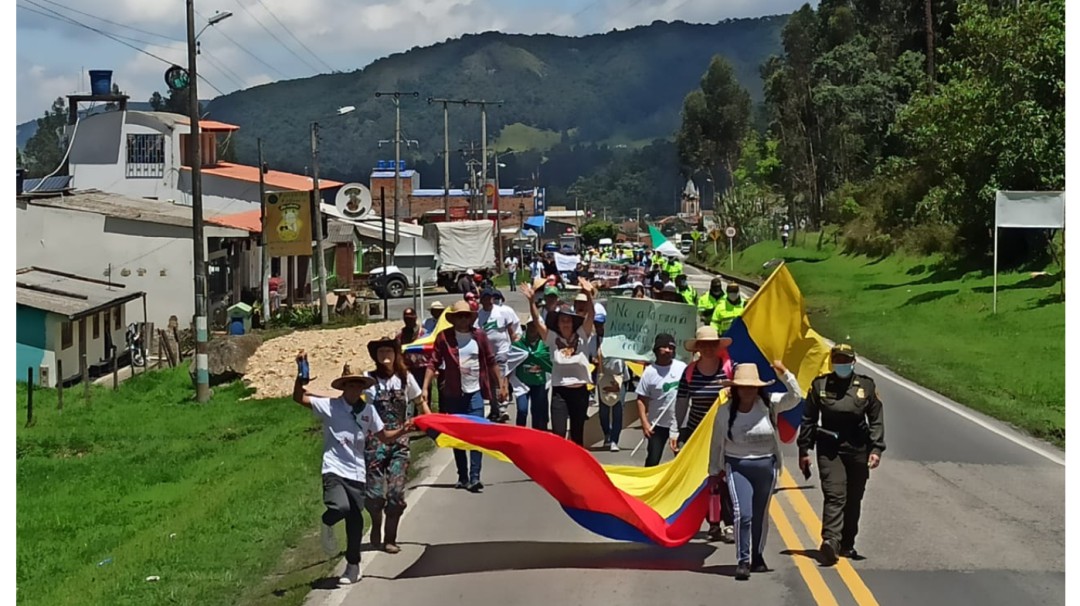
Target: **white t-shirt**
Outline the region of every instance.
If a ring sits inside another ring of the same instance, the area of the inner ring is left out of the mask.
[[[366,439],[376,439],[373,435],[383,430],[384,425],[374,406],[366,405],[357,413],[353,413],[353,407],[342,398],[310,397],[311,411],[323,422],[324,434],[324,453],[321,472],[334,474],[342,478],[362,482],[366,481],[365,443]]]
[[[507,317],[508,325],[512,330],[512,331],[519,339],[521,336],[521,320],[517,313],[509,305],[503,304],[495,305],[496,308],[501,310]]]
[[[668,427],[670,431],[670,438],[676,438],[678,434],[678,426],[675,403],[677,398],[679,382],[686,370],[686,363],[674,358],[669,366],[648,365],[639,380],[636,394],[649,399],[647,414],[651,425],[655,427]]]
[[[455,331],[455,335],[457,339],[461,377],[461,384],[463,393],[470,394],[480,390],[480,363],[479,358],[480,354],[478,343],[472,337],[471,333],[462,333]]]
[[[775,446],[774,429],[770,421],[767,407],[759,400],[749,412],[738,412],[730,428],[731,438],[725,438],[725,456],[742,459],[749,459],[766,458],[773,455]]]
[[[509,330],[513,323],[506,311],[505,306],[494,305],[490,311],[480,309],[475,323],[476,327],[483,330],[491,343],[494,353],[504,355],[508,353],[511,345]]]
[[[516,257],[510,257],[505,260],[505,265],[508,272],[513,272],[517,271],[518,266],[518,262]]]
[[[566,350],[560,349],[557,343],[560,338],[556,329],[549,327],[545,341],[551,352],[552,365],[551,380],[552,386],[574,386],[592,384],[592,378],[589,366],[589,358],[595,354],[595,333],[586,337],[582,329],[578,330],[578,345],[575,353],[568,356]]]

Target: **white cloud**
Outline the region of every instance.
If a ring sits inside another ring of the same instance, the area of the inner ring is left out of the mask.
[[[775,13],[797,9],[799,0],[598,0],[576,0],[553,3],[524,0],[376,0],[370,3],[353,0],[198,0],[199,27],[217,10],[231,10],[234,16],[209,29],[201,36],[200,72],[225,93],[281,79],[306,77],[330,68],[347,71],[362,67],[380,57],[471,33],[490,31],[575,35],[645,24],[657,19],[714,22],[728,17]],[[133,99],[142,100],[164,89],[163,74],[167,64],[88,31],[20,10],[16,43],[20,57],[33,57],[32,63],[21,62],[17,82],[18,120],[34,118],[55,98],[78,88],[77,70],[84,61],[105,68],[114,64],[114,78]],[[186,66],[184,1],[147,2],[141,0],[64,0],[68,7],[146,31],[141,32],[112,25],[50,5],[45,5],[76,20],[125,37],[131,43],[170,62]],[[217,94],[200,81],[200,96],[206,98]],[[294,36],[319,58],[299,45]],[[292,36],[277,21],[286,24]]]

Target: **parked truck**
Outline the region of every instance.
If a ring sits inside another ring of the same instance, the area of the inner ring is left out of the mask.
[[[494,237],[494,223],[488,219],[431,223],[424,226],[424,238],[432,244],[438,256],[437,284],[445,288],[449,292],[457,292],[456,285],[459,278],[468,271],[497,270]]]

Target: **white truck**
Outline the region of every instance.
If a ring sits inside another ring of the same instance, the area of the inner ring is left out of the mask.
[[[424,226],[424,238],[416,240],[416,253],[412,241],[403,239],[395,251],[394,265],[388,266],[384,277],[381,266],[372,270],[373,288],[380,297],[385,292],[389,298],[401,297],[413,284],[413,268],[416,267],[416,282],[426,286],[434,284],[446,288],[448,292],[456,292],[456,281],[470,269],[475,271],[497,269],[494,247],[494,226],[491,221],[479,220],[432,223]]]

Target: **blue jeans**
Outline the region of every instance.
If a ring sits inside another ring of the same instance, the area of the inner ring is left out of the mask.
[[[767,518],[769,504],[776,484],[776,472],[775,457],[771,456],[766,458],[744,459],[725,457],[727,481],[732,499],[734,524],[734,536],[737,546],[738,562],[751,564],[753,560],[761,558],[767,536],[768,522]]]
[[[516,426],[526,426],[528,414],[531,408],[532,420],[532,428],[544,431],[548,431],[549,413],[548,392],[546,385],[528,386],[529,391],[518,396],[516,400],[517,407]]]
[[[600,425],[605,436],[605,442],[618,443],[621,431],[623,427],[623,419],[625,390],[625,386],[620,392],[620,402],[610,407],[600,402],[598,414]]]
[[[480,482],[482,456],[481,452],[473,450],[468,451],[454,448],[454,455],[459,483],[470,485]],[[478,417],[482,419],[484,415],[484,403],[481,391],[465,394],[459,398],[454,399],[448,398],[440,403],[440,409],[448,413]]]

